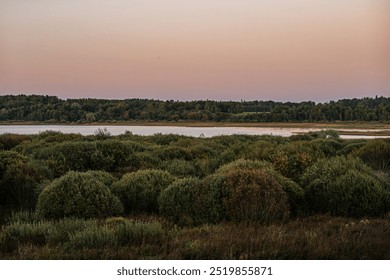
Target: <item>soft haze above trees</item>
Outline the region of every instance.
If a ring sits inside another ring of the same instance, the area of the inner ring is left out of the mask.
[[[325,103],[318,103],[307,101],[297,103],[289,102],[259,101],[213,101],[209,100],[195,101],[166,101],[142,99],[111,100],[101,99],[72,99],[62,100],[55,96],[31,95],[6,95],[0,97],[0,121],[36,121],[59,122],[85,122],[141,120],[146,121],[212,121],[221,122],[225,121],[238,122],[319,122],[350,121],[379,121],[383,122],[390,121],[390,98],[385,97],[344,99]]]

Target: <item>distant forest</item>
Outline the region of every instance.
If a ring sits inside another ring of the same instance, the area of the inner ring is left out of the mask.
[[[324,122],[347,121],[376,121],[385,122],[390,121],[390,98],[385,97],[344,99],[325,103],[317,103],[309,101],[296,103],[290,102],[258,101],[213,101],[209,100],[197,101],[166,101],[143,99],[110,100],[104,99],[69,99],[63,100],[55,96],[31,95],[7,95],[0,97],[0,121],[79,122],[127,121],[132,120],[155,121],[204,121],[227,122]]]

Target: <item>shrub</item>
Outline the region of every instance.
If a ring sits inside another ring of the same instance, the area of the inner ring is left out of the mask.
[[[111,139],[93,142],[79,141],[68,141],[47,146],[35,152],[36,158],[46,163],[54,171],[56,176],[58,177],[71,170],[84,172],[90,170],[102,170],[111,172],[120,171],[126,167],[135,165],[136,169],[140,163],[134,161],[133,153],[134,146],[132,142],[122,141]]]
[[[274,143],[268,141],[260,140],[261,141],[257,141],[249,146],[248,148],[250,152],[249,152],[244,155],[245,159],[252,160],[260,160],[271,161],[274,154],[277,147],[278,146]]]
[[[161,164],[161,160],[153,155],[151,152],[147,151],[142,151],[144,152],[136,152],[134,155],[134,157],[136,157],[139,164],[139,169],[152,169]],[[136,171],[138,170],[134,170],[132,171]]]
[[[159,145],[170,145],[170,144],[178,141],[181,139],[185,138],[185,136],[183,136],[175,134],[165,134],[157,133],[150,137],[150,138],[153,142]]]
[[[209,147],[211,146],[207,144],[209,143],[197,143],[199,144],[192,145],[188,148],[190,153],[192,154],[192,157],[205,159],[209,157],[212,157],[216,155],[218,151],[217,151],[216,147]]]
[[[51,176],[50,172],[46,167],[31,160],[15,152],[8,151],[0,152],[0,196],[1,194],[0,204],[9,206],[16,209],[33,209],[35,206],[37,198],[37,190],[42,182],[52,177]]]
[[[175,181],[165,189],[161,193],[158,199],[159,206],[159,210],[161,214],[171,221],[183,225],[191,225],[195,214],[193,205],[195,188],[200,184],[200,180],[195,178],[186,178]]]
[[[275,178],[282,187],[287,194],[290,207],[291,213],[294,217],[302,208],[302,205],[304,197],[304,192],[302,188],[296,183],[290,179],[284,176],[274,169],[273,165],[271,163],[264,161],[256,161],[244,160],[240,159],[229,164],[223,166],[216,172],[221,173],[225,173],[231,170],[239,169],[250,170],[264,170],[268,174]]]
[[[194,164],[194,163],[195,162],[178,159],[172,159],[174,160],[163,161],[161,164],[161,168],[178,177],[182,177],[195,176],[196,174],[196,170]]]
[[[165,171],[157,170],[140,170],[136,172],[125,174],[120,180],[113,184],[112,188],[112,192],[120,198],[124,206],[126,213],[141,212],[145,212],[150,213],[158,211],[158,206],[157,199],[161,191],[174,181],[176,179],[171,174]]]
[[[281,146],[278,146],[274,153],[271,157],[271,161],[275,167],[275,169],[285,176],[297,182],[300,178],[303,172],[317,160],[323,156],[322,152],[311,145],[310,146],[310,142],[299,141],[295,141]]]
[[[367,144],[363,146],[354,153],[371,167],[377,170],[386,170],[390,168],[390,142],[380,139],[376,139],[374,140],[370,140]]]
[[[226,214],[229,220],[238,221],[261,222],[259,223],[267,224],[272,222],[283,221],[287,219],[290,211],[288,201],[287,195],[283,190],[277,179],[265,170],[232,170],[226,174],[225,185],[227,196],[223,201],[223,205],[226,210]]]
[[[354,152],[366,144],[366,140],[360,139],[356,140],[348,140],[348,141],[344,143],[344,147],[340,150],[337,153],[338,156],[347,156]]]
[[[242,156],[243,155],[249,152],[248,150],[248,146],[242,143],[239,143],[232,145],[216,156],[214,164],[215,164],[214,167],[215,169],[241,158]]]
[[[187,160],[191,160],[192,156],[190,152],[186,149],[181,147],[173,146],[167,146],[169,147],[164,147],[159,149],[155,151],[156,156],[162,160],[171,160],[176,159]]]
[[[275,172],[270,168],[270,164],[265,162],[256,162],[243,160],[239,160],[222,167],[214,174],[204,179],[203,184],[194,188],[194,215],[195,221],[199,223],[206,222],[216,223],[225,220],[231,220],[241,222],[251,222],[268,223],[285,220],[289,216],[290,208],[287,194],[279,182]]]
[[[137,147],[135,147],[133,142],[127,141],[120,141],[112,139],[104,141],[96,141],[96,150],[95,155],[99,159],[95,163],[95,169],[108,171],[110,172],[117,171],[124,167],[131,166],[138,167],[138,162],[131,160],[133,154]],[[100,163],[100,165],[97,164]]]
[[[337,215],[362,217],[363,216],[375,216],[384,213],[384,198],[385,194],[379,181],[375,177],[362,173],[357,170],[352,169],[347,171],[345,174],[339,177],[334,181],[333,186],[330,190],[330,196],[329,205],[332,213]]]
[[[84,174],[95,178],[101,182],[106,186],[109,187],[117,180],[114,176],[107,172],[103,171],[88,171],[84,173]]]
[[[195,224],[212,223],[217,223],[227,219],[226,214],[223,207],[223,200],[226,196],[226,192],[224,187],[224,183],[225,177],[223,174],[215,173],[203,179],[199,185],[195,186],[193,196],[193,219]]]
[[[308,211],[316,213],[331,213],[336,215],[353,216],[359,217],[369,215],[377,215],[383,213],[385,205],[385,201],[386,193],[379,180],[375,176],[371,169],[362,162],[355,158],[337,157],[318,161],[303,174],[301,184],[305,191],[305,200]]]
[[[9,150],[19,145],[20,143],[31,140],[31,136],[25,135],[11,134],[5,133],[7,134],[1,134],[0,137],[0,146],[5,150]]]
[[[342,142],[341,144],[340,140],[328,139],[318,138],[320,139],[311,140],[310,145],[322,152],[326,157],[335,156],[343,147]]]
[[[115,215],[119,214],[123,211],[123,207],[118,198],[113,195],[108,187],[97,177],[92,173],[70,172],[60,178],[55,180],[43,189],[38,199],[37,207],[37,211],[45,217],[57,219],[65,217],[75,217],[84,218],[103,217]]]

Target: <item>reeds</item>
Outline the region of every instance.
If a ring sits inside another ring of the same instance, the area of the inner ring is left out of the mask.
[[[259,225],[227,223],[180,228],[176,226],[155,221],[141,221],[125,218],[112,218],[104,220],[92,220],[66,219],[55,221],[38,220],[38,221],[25,220],[24,214],[18,214],[0,231],[0,259],[390,259],[390,221],[389,217],[378,219],[355,219],[324,216],[316,216],[295,220],[282,224]],[[21,220],[15,220],[18,215]]]

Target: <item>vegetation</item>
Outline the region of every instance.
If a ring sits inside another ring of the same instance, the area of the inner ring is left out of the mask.
[[[120,198],[125,208],[125,212],[128,214],[143,212],[150,213],[156,212],[158,209],[157,199],[161,191],[174,181],[174,177],[165,171],[157,170],[141,170],[136,172],[126,174],[117,182],[112,187],[112,192]]]
[[[37,203],[36,212],[46,218],[58,219],[66,217],[89,218],[95,218],[104,217],[121,214],[123,211],[123,206],[117,197],[112,194],[109,188],[110,187],[104,184],[110,181],[110,176],[100,172],[87,172],[83,173],[77,172],[70,172],[47,185],[42,191],[39,196]]]
[[[248,136],[240,135],[199,138],[171,135],[138,136],[127,133],[114,137],[101,130],[93,136],[49,132],[29,136],[2,135],[0,149],[0,258],[9,259],[211,259],[388,259],[390,224],[390,171],[388,151],[390,140],[347,140],[338,138],[332,131],[293,136],[289,138],[270,136]]]
[[[327,103],[316,103],[309,101],[297,103],[289,102],[259,101],[243,101],[239,102],[227,101],[194,101],[184,102],[171,100],[167,101],[140,99],[114,100],[94,99],[72,99],[62,100],[55,96],[25,95],[7,95],[0,97],[0,121],[79,122],[120,121],[132,120],[173,121],[179,121],[188,120],[192,121],[241,122],[319,122],[350,121],[378,121],[385,122],[390,120],[390,98],[382,97],[355,99],[344,99]]]
[[[146,221],[123,218],[91,220],[68,218],[56,221],[38,220],[21,221],[15,220],[4,226],[0,235],[0,259],[171,259],[334,259],[390,259],[389,244],[390,219],[364,219],[360,220],[323,216],[316,216],[274,225],[246,225],[231,223],[193,227],[177,228],[153,219]]]
[[[331,213],[336,215],[340,215],[356,217],[373,216],[383,214],[390,209],[390,202],[388,199],[388,191],[381,183],[370,168],[357,159],[342,157],[336,157],[328,159],[320,160],[306,170],[302,177],[302,185],[305,191],[305,200],[307,204],[308,211],[316,213]]]

